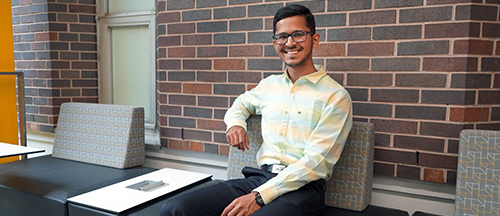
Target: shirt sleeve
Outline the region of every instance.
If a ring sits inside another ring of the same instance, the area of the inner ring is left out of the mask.
[[[334,166],[337,162],[340,156],[352,126],[352,106],[350,96],[346,93],[340,97],[334,98],[330,98],[326,107],[323,112],[317,125],[313,130],[307,141],[303,157],[295,163],[291,164],[276,176],[254,190],[260,193],[263,199],[266,204],[271,202],[278,197],[288,192],[296,190],[308,183],[316,180],[328,178],[331,174]]]
[[[251,115],[259,114],[260,112],[258,108],[259,106],[258,101],[259,103],[259,94],[262,88],[263,82],[262,80],[256,87],[238,96],[231,106],[227,111],[224,117],[224,121],[227,126],[226,133],[232,126],[241,126],[247,131],[246,119]]]

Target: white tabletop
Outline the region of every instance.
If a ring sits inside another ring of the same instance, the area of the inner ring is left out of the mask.
[[[44,152],[46,150],[42,149],[34,148],[22,146],[11,144],[1,143],[0,141],[0,158],[3,157],[15,156],[20,155],[34,153]]]
[[[212,177],[212,175],[179,170],[166,168],[127,180],[105,187],[83,194],[69,198],[68,201],[84,205],[117,213],[119,213],[136,206],[169,193],[205,179]],[[148,191],[142,191],[128,188],[126,187],[145,180],[158,181],[162,181],[166,184],[156,189]]]

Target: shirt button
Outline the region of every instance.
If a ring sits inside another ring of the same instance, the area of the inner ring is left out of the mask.
[[[280,133],[281,136],[284,136],[284,133]]]
[[[284,151],[282,150],[279,152],[284,153]]]
[[[288,114],[288,111],[283,112],[286,114]]]

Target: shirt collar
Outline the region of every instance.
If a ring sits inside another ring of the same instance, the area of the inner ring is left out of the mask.
[[[322,77],[326,75],[326,73],[324,67],[320,65],[315,65],[315,67],[317,71],[313,73],[309,74],[305,76],[300,77],[299,80],[302,79],[306,79],[310,81],[311,83],[316,84]],[[287,80],[291,80],[290,79],[287,72],[288,69],[287,68],[283,74],[283,75]]]

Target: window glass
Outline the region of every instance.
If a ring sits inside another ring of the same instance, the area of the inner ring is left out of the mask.
[[[112,14],[113,13],[119,13],[134,12],[145,11],[149,11],[153,10],[155,0],[108,0],[108,13]]]
[[[111,65],[113,73],[112,78],[113,104],[143,106],[145,110],[145,119],[146,123],[154,123],[150,105],[151,93],[149,89],[150,81],[150,57],[151,53],[150,48],[149,30],[148,26],[126,26],[122,27],[112,27],[111,30]]]

